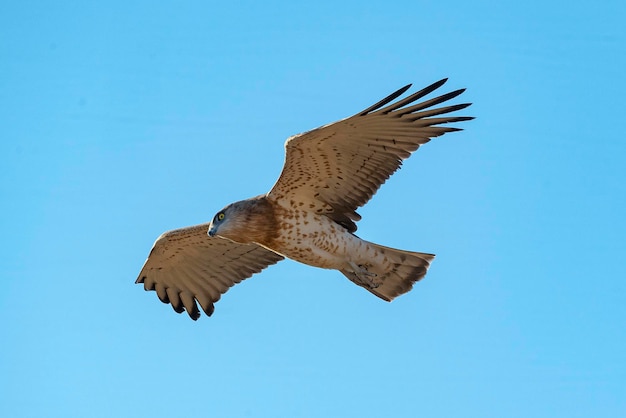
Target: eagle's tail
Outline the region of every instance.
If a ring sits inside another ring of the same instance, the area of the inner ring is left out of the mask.
[[[382,299],[389,301],[411,290],[414,283],[421,279],[425,276],[431,261],[436,257],[432,254],[406,251],[382,246],[377,244],[368,243],[384,255],[384,257],[392,263],[378,264],[370,264],[371,260],[357,266],[353,269],[346,269],[340,270],[347,278]]]

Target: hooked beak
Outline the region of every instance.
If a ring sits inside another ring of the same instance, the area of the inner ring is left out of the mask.
[[[217,227],[212,224],[214,223],[211,223],[209,227],[208,234],[210,237],[214,237],[215,236],[217,231]]]

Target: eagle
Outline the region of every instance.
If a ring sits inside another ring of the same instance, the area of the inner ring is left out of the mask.
[[[208,317],[214,313],[214,305],[229,288],[245,279],[286,258],[319,268],[337,270],[357,285],[386,301],[390,301],[412,289],[413,284],[425,276],[435,254],[399,250],[372,243],[355,235],[360,217],[356,210],[367,203],[382,185],[420,145],[446,133],[462,130],[448,124],[470,120],[474,117],[449,115],[471,105],[466,103],[435,107],[460,95],[466,89],[460,89],[422,101],[418,101],[443,85],[448,79],[444,79],[398,100],[412,85],[407,85],[353,116],[288,138],[285,144],[285,162],[280,176],[268,193],[227,205],[207,223],[166,232],[157,238],[135,283],[143,283],[145,290],[154,290],[162,302],[170,304],[177,313],[185,311],[194,321],[200,317],[199,305]]]

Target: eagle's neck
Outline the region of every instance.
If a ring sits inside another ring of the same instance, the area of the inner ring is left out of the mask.
[[[276,237],[276,219],[274,206],[265,195],[241,201],[233,204],[234,208],[233,219],[229,220],[228,232],[219,235],[240,243],[255,243],[263,245],[267,245]]]

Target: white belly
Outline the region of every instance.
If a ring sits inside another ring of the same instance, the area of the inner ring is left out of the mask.
[[[345,228],[326,217],[305,211],[283,209],[285,213],[281,213],[283,221],[279,225],[279,235],[271,244],[271,249],[291,259],[313,266],[329,269],[344,269],[351,262],[360,263],[369,257],[376,256],[374,249],[365,241],[348,232]]]

